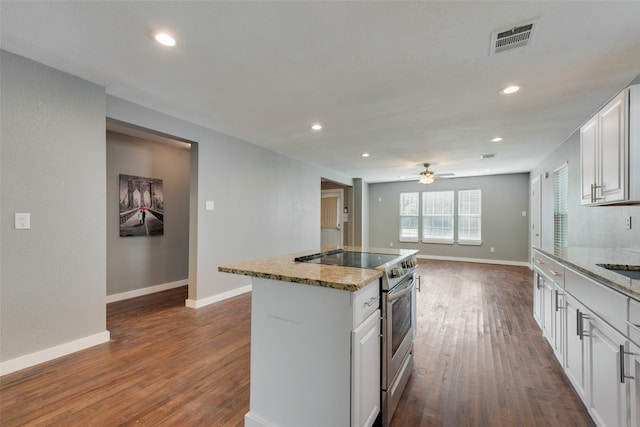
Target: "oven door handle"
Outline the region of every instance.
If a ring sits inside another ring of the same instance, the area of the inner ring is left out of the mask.
[[[412,291],[413,287],[413,282],[412,285],[411,285],[400,291],[389,293],[387,298],[389,302],[393,301],[400,298],[406,294]]]

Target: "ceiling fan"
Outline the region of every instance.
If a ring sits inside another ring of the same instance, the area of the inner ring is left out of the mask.
[[[454,176],[454,173],[436,174],[429,170],[430,163],[424,163],[425,171],[421,172],[420,175],[419,182],[422,184],[429,184],[433,183],[436,179],[446,177]]]

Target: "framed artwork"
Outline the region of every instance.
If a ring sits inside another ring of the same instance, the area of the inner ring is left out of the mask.
[[[163,185],[163,179],[140,177],[131,175],[119,174],[119,199],[120,237],[137,236],[158,236],[164,234],[164,217],[163,208],[164,204]]]

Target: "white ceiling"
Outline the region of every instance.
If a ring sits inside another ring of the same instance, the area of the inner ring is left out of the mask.
[[[1,48],[103,85],[110,94],[197,123],[273,150],[370,182],[398,180],[401,175],[417,175],[429,161],[434,171],[465,176],[529,171],[574,132],[590,115],[640,73],[640,1],[492,1],[437,1],[415,2],[393,1],[255,1],[0,1]],[[531,46],[489,56],[490,32],[526,22],[539,18],[539,28]],[[149,35],[163,29],[177,37],[177,47],[167,48],[156,44]],[[497,92],[511,82],[523,85],[520,93],[507,97]],[[311,132],[308,126],[317,120],[325,126],[321,132]],[[494,159],[480,160],[480,154],[497,153]],[[497,134],[505,139],[499,143],[488,142]]]

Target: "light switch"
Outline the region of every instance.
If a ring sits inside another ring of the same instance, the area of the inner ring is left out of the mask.
[[[522,216],[525,217],[526,217],[526,213],[527,215],[526,211],[522,211]]]
[[[214,201],[206,201],[205,205],[205,209],[208,211],[213,211],[214,209]]]
[[[15,229],[30,229],[30,213],[15,213]]]

